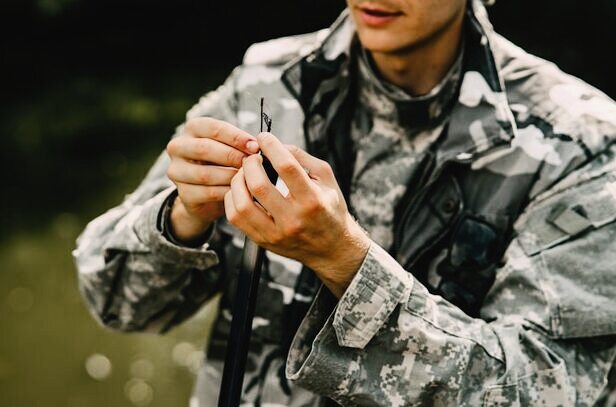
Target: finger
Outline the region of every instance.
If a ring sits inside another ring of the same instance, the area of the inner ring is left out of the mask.
[[[230,190],[230,186],[204,186],[181,183],[177,183],[178,193],[182,201],[187,205],[193,207],[213,202],[222,202],[226,193]]]
[[[235,168],[210,165],[201,165],[179,159],[172,161],[167,172],[169,179],[176,183],[179,182],[189,184],[212,186],[229,186],[232,178],[237,171]]]
[[[241,170],[244,176],[247,187],[251,195],[274,217],[283,211],[286,201],[282,195],[270,181],[266,173],[262,164],[263,160],[262,156],[255,154],[245,159]]]
[[[285,147],[297,160],[303,168],[307,171],[309,176],[314,179],[322,179],[327,178],[332,175],[329,164],[325,161],[311,155],[302,149],[294,145],[285,144]]]
[[[254,202],[253,198],[247,187],[242,169],[241,168],[231,181],[231,192],[234,204],[238,212],[244,219],[249,221],[254,227],[265,227],[267,228],[273,226],[273,222],[270,216]]]
[[[237,219],[239,219],[239,215],[233,203],[232,195],[230,191],[225,194],[224,199],[224,205],[225,215],[230,224],[235,224]]]
[[[227,122],[207,117],[199,117],[191,119],[187,122],[185,127],[187,132],[196,137],[210,138],[235,148],[248,154],[255,153],[258,151],[258,145],[256,142],[255,137],[244,131],[234,126]]]
[[[224,198],[224,209],[225,215],[229,223],[230,223],[238,228],[248,236],[255,242],[263,242],[265,241],[262,234],[259,230],[255,230],[251,225],[247,223],[243,217],[236,208],[231,191],[229,191]]]
[[[248,155],[235,148],[212,139],[188,137],[178,137],[174,143],[169,143],[167,150],[170,156],[195,161],[207,162],[224,166],[231,167],[240,168],[243,159]]]
[[[272,165],[280,177],[286,184],[291,194],[299,198],[312,194],[313,190],[312,182],[298,161],[276,137],[270,133],[261,133],[256,137],[263,154],[271,161]]]

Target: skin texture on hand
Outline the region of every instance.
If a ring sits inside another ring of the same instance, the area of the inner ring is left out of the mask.
[[[177,186],[178,194],[171,211],[170,220],[171,231],[177,240],[187,242],[196,239],[205,232],[213,221],[224,214],[223,198],[225,194],[230,188],[231,179],[242,165],[242,160],[249,155],[258,151],[258,147],[255,137],[225,122],[205,117],[190,119],[186,124],[184,133],[168,142],[167,151],[171,160],[167,173],[170,180]]]
[[[361,265],[370,245],[370,240],[361,228],[350,215],[343,197],[330,166],[325,162],[294,146],[285,146],[271,133],[260,133],[257,138],[261,151],[271,162],[275,170],[288,187],[289,193],[284,197],[269,180],[263,167],[261,155],[249,155],[231,181],[231,187],[224,197],[225,213],[230,223],[237,227],[259,245],[277,254],[297,260],[312,269],[336,297],[340,298]]]
[[[173,204],[170,216],[171,233],[178,241],[189,242],[201,236],[216,219],[224,214],[229,221],[259,245],[275,253],[297,260],[314,270],[326,286],[338,297],[342,295],[362,263],[370,245],[370,240],[349,213],[345,201],[329,165],[294,146],[285,146],[271,133],[263,133],[255,137],[225,122],[209,118],[197,118],[187,122],[185,133],[168,143],[167,150],[171,160],[167,175],[177,186],[178,196]],[[288,187],[289,195],[283,196],[268,179],[262,164],[263,157],[255,153],[260,150],[268,157],[276,171]]]

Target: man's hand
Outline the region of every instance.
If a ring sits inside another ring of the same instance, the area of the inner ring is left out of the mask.
[[[269,180],[262,165],[263,158],[259,155],[251,155],[245,159],[242,167],[233,177],[230,190],[225,194],[224,201],[225,212],[229,222],[237,227],[259,245],[275,253],[297,260],[313,269],[334,295],[341,297],[363,261],[370,245],[370,240],[349,213],[344,199],[330,167],[326,162],[312,156],[297,147],[284,145],[271,133],[261,133],[256,137],[260,147],[288,188],[288,196],[283,196]]]
[[[167,150],[171,160],[167,175],[177,185],[178,197],[174,203],[170,217],[171,232],[178,240],[188,242],[202,235],[213,221],[224,214],[223,198],[230,189],[231,180],[241,166],[244,158],[259,150],[255,137],[225,122],[209,118],[196,118],[188,121],[185,126],[185,132],[168,143]]]

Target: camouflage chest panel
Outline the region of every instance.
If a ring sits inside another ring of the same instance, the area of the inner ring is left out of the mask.
[[[404,194],[414,173],[421,168],[421,158],[425,152],[442,134],[454,99],[460,76],[462,53],[450,71],[430,93],[424,96],[414,97],[400,89],[388,84],[379,78],[366,52],[358,52],[359,56],[357,81],[356,85],[358,98],[350,128],[351,139],[355,156],[348,201],[350,209],[360,224],[369,234],[371,239],[385,249],[391,248],[393,241],[394,207]]]
[[[443,166],[438,177],[428,182],[412,197],[404,202],[397,214],[395,251],[397,260],[430,290],[458,306],[471,316],[478,316],[484,298],[493,283],[496,269],[501,261],[503,253],[513,234],[512,225],[528,199],[528,191],[534,180],[532,174],[521,174],[510,176],[498,175],[484,169],[472,169],[472,162],[452,161]],[[512,160],[525,158],[515,149],[509,153]]]

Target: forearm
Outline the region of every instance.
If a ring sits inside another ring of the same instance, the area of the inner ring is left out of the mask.
[[[220,275],[217,254],[206,245],[198,248],[189,248],[177,246],[166,239],[158,226],[163,203],[172,190],[165,178],[154,177],[145,180],[141,187],[121,205],[109,211],[90,223],[78,240],[78,246],[74,253],[80,288],[93,314],[104,324],[115,329],[126,330],[146,330],[159,331],[167,328],[167,323],[176,323],[175,314],[189,314],[189,309],[195,309],[204,301],[216,292]],[[151,172],[156,172],[157,166],[165,166],[160,160]]]
[[[163,152],[142,183],[123,203],[90,223],[79,239],[77,249],[74,253],[75,261],[79,270],[78,278],[82,292],[96,318],[107,325],[122,330],[150,330],[159,332],[187,317],[220,289],[221,271],[218,265],[218,257],[212,248],[214,244],[198,244],[193,248],[180,244],[175,244],[162,233],[159,223],[163,202],[173,189],[167,173],[170,167],[170,156]],[[235,80],[241,69],[236,69],[232,75],[216,90],[205,95],[187,113],[186,122],[178,128],[172,141],[185,134],[192,119],[208,116],[232,123],[237,123],[237,106]],[[179,243],[187,237],[178,231]],[[197,229],[206,230],[209,225],[201,224]],[[188,235],[195,234],[197,230],[192,230]],[[221,213],[216,213],[212,218],[217,218]]]
[[[595,349],[587,348],[583,341],[551,341],[523,318],[514,315],[491,323],[469,317],[459,309],[441,298],[428,293],[425,287],[408,274],[383,250],[373,244],[365,262],[339,302],[325,290],[321,290],[311,309],[298,330],[287,361],[287,375],[299,385],[334,399],[344,405],[410,405],[439,400],[445,405],[480,405],[484,402],[515,401],[524,405],[547,403],[569,405],[596,397],[616,353],[616,344]],[[578,387],[583,374],[587,380],[587,388]],[[580,366],[579,371],[569,370],[569,366]]]

